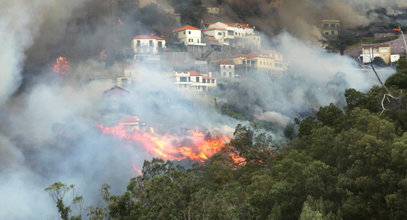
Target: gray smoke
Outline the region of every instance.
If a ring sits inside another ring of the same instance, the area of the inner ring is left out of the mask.
[[[82,14],[74,10],[89,2],[78,0],[73,1],[47,0],[36,1],[20,0],[0,1],[0,35],[3,45],[0,61],[1,69],[0,80],[0,219],[55,219],[58,215],[54,204],[43,188],[57,181],[76,185],[79,193],[85,196],[85,205],[104,205],[100,202],[99,189],[104,182],[112,185],[113,192],[122,192],[130,177],[137,175],[131,165],[141,167],[143,161],[153,156],[140,147],[101,134],[96,124],[113,125],[124,116],[136,115],[161,132],[182,134],[186,128],[199,127],[231,134],[235,125],[240,122],[220,114],[215,107],[215,97],[179,91],[166,73],[172,64],[153,65],[145,64],[134,65],[138,72],[133,78],[134,86],[126,88],[130,94],[110,99],[103,92],[113,86],[111,79],[122,74],[125,64],[121,63],[106,67],[105,63],[97,59],[89,59],[72,62],[72,70],[65,76],[60,76],[43,67],[32,80],[33,85],[11,97],[20,85],[21,71],[25,66],[27,50],[32,58],[37,52],[42,56],[60,52],[51,50],[56,42],[63,42],[64,34],[70,31],[74,33],[79,26],[70,26],[70,16]],[[227,101],[245,110],[259,119],[269,121],[283,127],[299,114],[330,103],[343,103],[343,90],[349,87],[365,90],[375,83],[372,73],[360,71],[354,61],[349,58],[327,53],[321,49],[307,44],[289,34],[285,33],[275,37],[276,50],[284,54],[289,66],[289,72],[277,80],[263,74],[252,75],[239,81],[236,86],[222,91],[215,91],[218,101]],[[83,48],[92,52],[105,47],[107,42],[100,39],[111,33],[109,22],[100,22],[92,33],[78,34],[82,41],[75,45],[67,45],[75,52]],[[98,8],[94,14],[103,14]],[[94,80],[102,78],[108,80]]]

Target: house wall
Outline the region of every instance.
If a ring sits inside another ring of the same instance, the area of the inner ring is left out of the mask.
[[[366,47],[362,48],[362,53],[363,63],[369,63],[376,57],[381,57],[386,64],[389,64],[391,60],[390,61],[391,55],[391,50],[390,46],[386,46],[388,47],[378,47],[374,48],[370,47]]]
[[[156,54],[166,47],[166,43],[165,40],[149,39],[133,39],[133,49],[135,54]],[[161,48],[159,45],[161,42]]]
[[[177,37],[180,41],[184,43],[184,45],[191,45],[202,46],[206,44],[202,42],[202,31],[200,30],[188,30],[188,29],[186,30],[177,32]]]
[[[233,65],[220,65],[220,77],[223,78],[235,78],[235,66]]]

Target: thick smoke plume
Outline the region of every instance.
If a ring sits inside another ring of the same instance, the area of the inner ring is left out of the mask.
[[[375,83],[372,73],[360,71],[352,59],[333,54],[328,54],[321,49],[307,44],[287,33],[276,36],[270,45],[284,55],[289,64],[289,72],[276,80],[261,74],[255,74],[229,85],[224,89],[214,91],[213,96],[180,92],[166,73],[172,64],[153,65],[139,64],[133,66],[137,71],[133,79],[134,86],[127,88],[129,94],[112,100],[103,93],[113,86],[112,79],[121,74],[123,63],[109,65],[97,58],[93,59],[75,60],[72,70],[65,76],[57,76],[46,64],[34,70],[26,63],[26,56],[34,57],[37,50],[40,57],[60,55],[65,51],[53,51],[51,46],[64,42],[65,34],[80,31],[80,25],[72,25],[71,16],[80,17],[83,7],[95,7],[94,15],[105,14],[97,10],[100,1],[90,2],[78,0],[63,1],[55,0],[2,0],[0,4],[0,37],[3,47],[0,56],[1,73],[0,82],[0,219],[50,219],[58,217],[53,201],[43,189],[56,181],[77,185],[79,192],[86,198],[85,205],[103,205],[100,201],[99,188],[104,182],[112,185],[113,192],[120,192],[127,183],[129,178],[138,174],[132,166],[141,167],[144,160],[151,159],[152,155],[137,146],[101,134],[96,124],[112,125],[126,115],[136,115],[161,132],[182,134],[187,128],[196,127],[218,131],[230,136],[236,123],[244,123],[221,114],[215,107],[217,103],[226,102],[235,106],[261,120],[270,121],[282,128],[300,114],[330,103],[343,103],[343,91],[349,87],[365,90]],[[92,32],[78,33],[79,44],[65,46],[75,54],[79,51],[87,51],[91,54],[107,46],[103,36],[112,36],[110,13],[91,28]],[[308,1],[309,5],[287,0],[282,10],[294,17],[293,22],[307,15],[299,8],[302,4],[313,15],[305,22],[314,25],[317,15],[324,7],[334,11],[334,1]],[[16,94],[21,82],[23,68],[26,73],[23,79],[30,78],[30,85]],[[130,44],[126,33],[116,37],[125,39],[123,44]],[[280,22],[289,29],[289,18]],[[363,15],[355,14],[356,18],[363,22]],[[291,2],[296,8],[287,8]],[[264,24],[272,22],[264,18]],[[239,1],[242,5],[248,1]],[[120,28],[128,29],[131,25]]]
[[[251,1],[246,1],[224,0],[223,8],[228,15],[235,19],[243,18],[251,24],[255,25],[266,33],[273,34],[282,31],[287,31],[295,36],[308,41],[316,41],[322,38],[319,28],[321,25],[321,19],[336,19],[340,20],[343,28],[352,28],[360,26],[367,25],[371,22],[377,20],[377,14],[373,13],[367,13],[368,11],[381,8],[385,8],[389,14],[397,13],[396,0],[300,0],[284,0],[282,4],[278,9],[271,6],[274,1],[259,0]]]

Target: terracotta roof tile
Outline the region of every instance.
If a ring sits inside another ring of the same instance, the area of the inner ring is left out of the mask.
[[[162,37],[160,37],[153,35],[138,35],[133,38],[135,39],[151,39],[162,40],[166,40]]]
[[[185,26],[175,30],[172,31],[174,32],[179,32],[185,30],[199,30],[201,29],[188,25]]]

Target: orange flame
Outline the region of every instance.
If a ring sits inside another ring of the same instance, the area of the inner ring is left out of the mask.
[[[101,58],[105,58],[107,55],[106,50],[102,50],[99,54],[100,59]]]
[[[53,71],[58,74],[63,75],[69,70],[70,66],[70,65],[66,57],[61,56],[57,58],[55,63],[53,67]]]
[[[228,137],[223,135],[215,138],[211,137],[210,138],[206,137],[202,133],[194,131],[184,137],[173,136],[169,135],[159,136],[154,133],[146,132],[139,130],[129,133],[123,125],[119,125],[112,127],[106,127],[102,125],[97,125],[101,130],[103,134],[114,136],[123,140],[141,143],[141,147],[154,156],[156,156],[166,160],[182,160],[186,159],[198,161],[202,163],[203,162],[222,150],[231,139]],[[238,156],[232,153],[228,154],[236,164],[244,164],[244,158]]]

